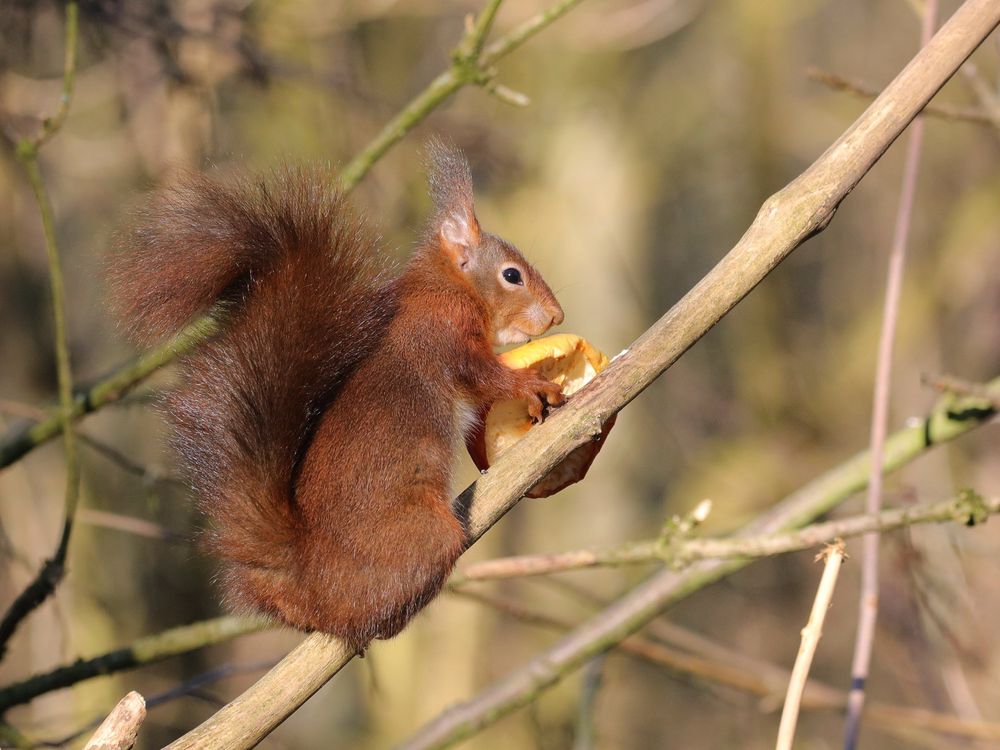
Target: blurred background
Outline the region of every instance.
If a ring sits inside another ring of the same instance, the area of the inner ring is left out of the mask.
[[[464,147],[474,167],[480,222],[518,245],[555,288],[567,315],[564,330],[580,334],[612,356],[629,345],[736,243],[764,200],[817,158],[864,108],[864,101],[808,78],[809,66],[880,88],[911,58],[919,42],[919,17],[905,0],[589,0],[500,63],[498,81],[530,97],[530,107],[513,107],[474,87],[461,90],[377,164],[351,198],[404,258],[427,210],[420,146],[437,133]],[[145,192],[181,167],[271,166],[286,161],[344,164],[416,93],[446,66],[473,3],[446,0],[257,2],[88,0],[81,4],[79,67],[75,99],[63,130],[42,150],[41,169],[52,196],[66,280],[70,344],[76,382],[93,382],[134,356],[103,309],[101,269],[113,233]],[[730,531],[867,444],[874,360],[903,153],[897,144],[845,202],[827,231],[807,243],[624,412],[586,481],[546,500],[523,501],[467,555],[469,559],[607,545],[656,536],[665,519],[713,499],[706,534]],[[69,574],[56,595],[22,625],[0,667],[0,685],[129,644],[137,638],[220,614],[212,563],[191,539],[199,525],[147,397],[171,384],[169,367],[125,400],[82,421],[82,512],[70,549]],[[981,382],[1000,372],[1000,127],[929,118],[895,354],[890,431],[927,412],[937,396],[920,377],[946,372]],[[996,638],[1000,600],[995,521],[983,528],[925,527],[885,536],[881,565],[884,590],[868,698],[1000,722],[1000,674]],[[519,665],[560,636],[487,604],[444,594],[400,636],[353,662],[262,745],[277,748],[383,748]],[[599,664],[600,687],[589,709],[599,748],[772,746],[781,704],[615,653]],[[186,684],[190,689],[150,711],[138,746],[158,747],[211,715],[300,640],[295,632],[269,632],[246,637],[145,668],[87,682],[14,709],[5,718],[31,738],[56,741],[103,715],[131,688],[152,697]],[[48,281],[39,213],[22,167],[8,147],[0,155],[0,428],[14,434],[56,394]],[[820,574],[810,551],[762,561],[670,609],[662,620],[740,655],[790,669]],[[59,3],[3,0],[0,4],[0,111],[8,135],[31,134],[59,104],[65,12]],[[0,607],[6,608],[55,548],[62,520],[63,456],[57,439],[0,473]],[[1000,433],[988,426],[926,456],[888,481],[887,503],[943,500],[967,485],[986,495],[1000,492]],[[650,574],[647,566],[582,572],[475,588],[526,607],[579,622]],[[576,740],[583,672],[466,743],[475,748],[571,748]],[[811,675],[846,689],[855,628],[860,546],[853,542]],[[998,48],[994,37],[937,100],[977,108],[998,95]],[[839,747],[843,720],[837,713],[812,711],[800,718],[799,747]],[[868,747],[961,746],[921,733],[902,741],[869,725],[862,740]],[[498,15],[494,37],[545,7],[539,0],[507,0]],[[196,689],[189,682],[223,665],[232,672]],[[456,491],[476,476],[463,452]],[[839,514],[861,510],[855,498]]]

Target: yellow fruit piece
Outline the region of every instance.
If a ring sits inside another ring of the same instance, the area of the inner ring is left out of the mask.
[[[541,376],[560,385],[564,396],[570,397],[606,367],[609,361],[607,357],[581,337],[571,334],[558,334],[536,340],[500,355],[501,362],[512,369],[532,368]],[[533,425],[526,400],[506,400],[494,403],[477,431],[470,435],[467,443],[470,454],[480,469],[486,469],[510,446],[522,438]],[[546,497],[583,478],[614,422],[614,417],[605,424],[600,440],[578,447],[528,493],[528,497]]]

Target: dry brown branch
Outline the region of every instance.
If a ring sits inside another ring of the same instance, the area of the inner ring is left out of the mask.
[[[768,200],[742,239],[704,279],[571,401],[511,449],[481,479],[460,496],[458,505],[469,508],[470,543],[475,541],[571,450],[600,434],[602,424],[650,384],[758,284],[789,253],[828,224],[836,208],[921,109],[1000,21],[1000,5],[993,0],[968,0],[850,128],[803,174]],[[286,657],[275,669],[216,715],[169,746],[174,749],[206,746],[253,747],[351,659],[354,653],[334,638],[314,633]],[[564,673],[633,631],[661,607],[657,595],[664,583],[655,577],[582,633],[571,634],[558,659],[543,653],[544,670],[530,664],[529,688],[553,684]],[[490,718],[498,718],[522,703],[522,677],[504,687],[502,704],[488,710]]]

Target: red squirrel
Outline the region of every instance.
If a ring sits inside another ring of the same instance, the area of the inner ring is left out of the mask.
[[[138,342],[152,342],[174,332],[209,308],[220,318],[221,331],[181,361],[181,383],[163,404],[199,505],[212,522],[207,545],[222,561],[222,585],[231,608],[265,613],[301,630],[330,632],[361,651],[372,639],[393,637],[439,590],[468,541],[463,525],[451,507],[450,483],[455,448],[481,408],[498,399],[527,398],[532,415],[541,419],[543,402],[560,403],[560,388],[529,370],[510,370],[497,360],[493,345],[524,342],[562,322],[564,313],[546,282],[511,243],[481,230],[475,215],[470,170],[460,151],[436,142],[428,148],[433,213],[405,269],[395,277],[376,236],[350,210],[329,173],[287,169],[269,177],[224,181],[193,174],[157,194],[120,239],[108,273],[112,307]]]

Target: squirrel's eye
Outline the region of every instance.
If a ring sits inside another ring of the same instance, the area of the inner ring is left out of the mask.
[[[517,285],[523,285],[522,275],[518,269],[511,267],[503,270],[502,273],[503,278],[509,283]]]

